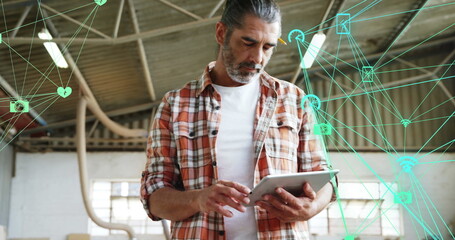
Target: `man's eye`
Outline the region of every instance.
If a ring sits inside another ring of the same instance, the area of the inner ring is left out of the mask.
[[[246,46],[253,46],[255,44],[253,43],[245,43]]]

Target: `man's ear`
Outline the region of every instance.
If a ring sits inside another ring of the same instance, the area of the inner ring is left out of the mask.
[[[216,25],[216,39],[217,43],[221,46],[223,46],[227,31],[227,27],[224,23],[220,22],[217,22]]]

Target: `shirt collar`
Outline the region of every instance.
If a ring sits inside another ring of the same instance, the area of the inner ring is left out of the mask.
[[[211,61],[206,67],[198,83],[198,88],[196,92],[196,97],[199,97],[205,90],[208,86],[213,84],[212,80],[210,76],[210,72],[211,72],[215,65],[216,61]],[[261,77],[260,85],[266,87],[275,91],[277,87],[278,83],[274,78],[264,71],[261,74],[260,79]],[[213,86],[212,89],[214,89]]]

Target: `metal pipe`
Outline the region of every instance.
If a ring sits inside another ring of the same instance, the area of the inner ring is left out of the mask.
[[[103,33],[92,27],[90,27],[75,19],[70,17],[69,16],[54,9],[50,7],[43,3],[41,3],[41,6],[50,11],[66,19],[67,20],[76,24],[106,39],[110,39],[110,37]]]
[[[208,15],[206,18],[211,18],[222,5],[225,1],[226,0],[220,0],[217,4]]]
[[[124,5],[124,1],[126,0],[120,0],[120,4],[116,20],[113,36],[113,38],[117,38],[120,24],[120,22],[123,10]]]
[[[77,151],[79,171],[80,181],[80,186],[83,200],[86,211],[89,216],[98,226],[109,229],[121,230],[126,231],[130,239],[136,239],[135,234],[133,230],[129,225],[114,223],[105,222],[98,217],[95,213],[92,205],[90,201],[88,181],[87,163],[86,150],[85,127],[85,120],[86,110],[88,102],[85,97],[81,97],[78,104],[77,113],[76,138]]]
[[[22,14],[15,27],[14,30],[10,36],[12,38],[13,38],[17,35],[17,31],[18,33],[20,27],[23,23],[25,19],[28,15],[32,7],[30,5],[25,8],[23,13]]]
[[[142,66],[146,84],[151,100],[154,101],[156,100],[156,96],[152,81],[152,80],[149,67],[144,45],[142,39],[138,39],[137,41],[138,47],[138,51],[140,58]],[[135,33],[139,33],[140,31],[139,24],[137,20],[137,16],[136,16],[134,4],[132,0],[128,0],[131,16],[135,32]]]
[[[185,9],[170,2],[165,0],[157,0],[160,2],[180,12],[197,20],[199,20],[203,19],[203,18],[197,15],[192,13]]]

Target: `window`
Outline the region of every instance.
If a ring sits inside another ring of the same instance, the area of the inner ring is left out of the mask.
[[[140,182],[114,181],[94,181],[92,188],[92,202],[95,213],[104,221],[108,222],[129,224],[132,227],[136,234],[163,234],[162,223],[153,221],[147,216],[139,199],[140,189]],[[104,236],[122,234],[127,234],[123,231],[111,230],[100,227],[90,220],[89,227],[89,233],[94,236]]]
[[[321,236],[327,235],[347,237],[347,235],[356,236],[386,236],[395,237],[400,236],[400,223],[399,204],[394,202],[394,196],[384,184],[380,183],[340,183],[338,188],[339,196],[339,200],[333,203],[326,209],[309,221],[311,234]],[[397,184],[386,183],[392,190],[396,192]]]

